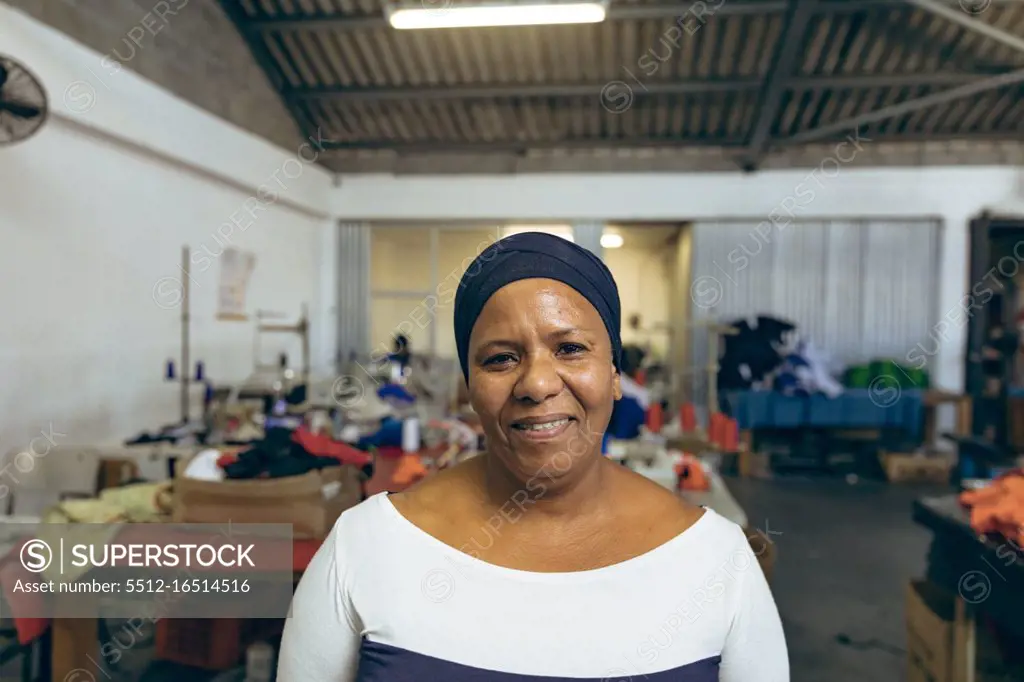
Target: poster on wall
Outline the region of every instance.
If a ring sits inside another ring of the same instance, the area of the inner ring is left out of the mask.
[[[217,320],[225,320],[245,321],[249,318],[246,309],[246,293],[255,265],[255,255],[235,248],[226,248],[220,257],[221,265],[218,298]]]

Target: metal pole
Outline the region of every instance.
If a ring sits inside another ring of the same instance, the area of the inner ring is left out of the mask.
[[[943,104],[998,88],[1015,85],[1024,82],[1024,67],[998,76],[983,78],[971,83],[922,97],[909,100],[806,131],[778,140],[776,144],[783,145],[810,142],[855,129],[862,125],[874,123],[924,109],[934,105]]]
[[[301,309],[301,319],[298,327],[301,335],[303,362],[303,382],[309,391],[309,385],[311,372],[310,359],[310,351],[309,334],[310,328],[307,303],[303,303]]]
[[[186,424],[190,417],[189,403],[189,383],[191,371],[189,353],[190,299],[190,250],[187,245],[182,247],[182,269],[184,276],[182,280],[181,334],[181,406],[182,422]]]
[[[960,7],[952,7],[945,3],[934,0],[906,0],[911,4],[923,10],[931,12],[976,33],[998,42],[1019,52],[1024,52],[1024,38],[1012,34],[990,23],[973,17],[965,11],[962,2]],[[989,4],[985,2],[978,2],[979,8],[984,9]]]
[[[430,227],[430,258],[431,280],[431,295],[436,294],[439,290],[439,270],[440,232],[439,228]],[[432,315],[430,321],[430,332],[429,341],[430,355],[435,358],[438,354],[437,345],[437,329],[438,327],[436,315]]]

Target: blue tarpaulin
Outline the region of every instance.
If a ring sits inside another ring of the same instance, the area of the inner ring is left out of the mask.
[[[732,416],[737,420],[740,429],[830,428],[869,429],[902,429],[909,437],[918,438],[921,434],[923,414],[922,394],[920,390],[898,390],[894,388],[889,393],[862,389],[847,389],[839,397],[831,398],[819,394],[802,397],[789,397],[773,391],[750,391],[730,392],[724,396]]]

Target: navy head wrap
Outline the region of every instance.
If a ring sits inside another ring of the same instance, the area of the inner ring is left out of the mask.
[[[591,303],[603,320],[611,341],[613,362],[617,370],[620,366],[621,350],[620,326],[621,322],[620,300],[616,284],[607,266],[593,253],[561,237],[539,232],[524,232],[507,237],[492,244],[478,256],[463,275],[455,300],[454,311],[455,336],[459,358],[464,376],[468,382],[468,353],[470,336],[474,325],[489,298],[502,287],[519,280],[537,278],[551,279],[564,283],[578,292]]]

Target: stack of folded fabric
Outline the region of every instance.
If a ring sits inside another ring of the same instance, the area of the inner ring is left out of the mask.
[[[999,534],[1014,543],[1019,547],[1024,546],[1024,469],[1017,469],[1001,476],[984,488],[965,491],[959,497],[961,504],[970,508],[971,527],[980,534]]]

